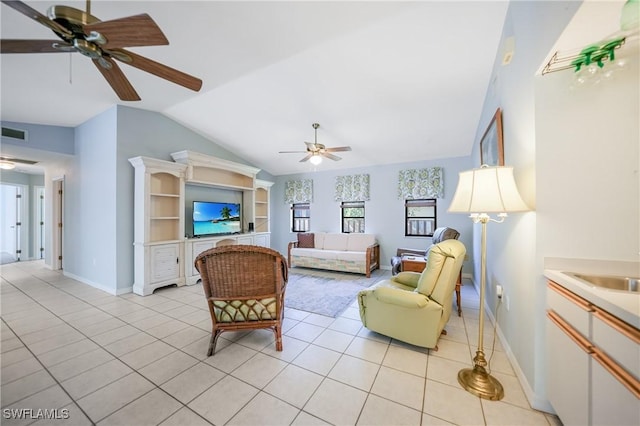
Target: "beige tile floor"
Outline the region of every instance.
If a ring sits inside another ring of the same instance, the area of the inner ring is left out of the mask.
[[[463,317],[452,316],[437,352],[414,347],[371,332],[361,326],[356,304],[336,319],[289,309],[284,324],[284,351],[275,352],[272,332],[262,331],[222,334],[215,357],[206,357],[210,328],[209,315],[200,285],[164,289],[144,298],[131,293],[116,297],[47,269],[41,261],[3,265],[1,271],[1,400],[3,425],[181,425],[436,425],[453,424],[476,425],[557,425],[557,418],[531,409],[499,342],[490,368],[505,387],[505,398],[499,402],[484,401],[462,390],[457,382],[457,370],[471,365],[478,328],[478,295],[470,284],[462,287]],[[490,349],[492,331],[489,323],[485,329]],[[69,418],[56,420],[46,419],[45,415]]]

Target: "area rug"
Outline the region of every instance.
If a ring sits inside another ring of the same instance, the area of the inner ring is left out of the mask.
[[[287,307],[332,317],[337,317],[349,307],[355,300],[358,292],[382,280],[390,277],[392,272],[379,269],[371,273],[370,279],[363,275],[326,271],[304,268],[294,268],[290,269],[288,282],[285,297],[285,306]]]

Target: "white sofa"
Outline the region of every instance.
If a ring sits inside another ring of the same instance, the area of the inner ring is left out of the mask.
[[[370,234],[353,233],[349,234],[343,233],[321,233],[313,233],[313,247],[309,247],[309,234],[303,234],[308,238],[302,238],[300,234],[297,241],[290,242],[288,246],[288,262],[290,267],[304,267],[366,274],[369,278],[372,271],[380,267],[379,258],[379,247],[374,235]]]

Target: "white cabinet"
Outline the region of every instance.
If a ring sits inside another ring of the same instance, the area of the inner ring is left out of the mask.
[[[589,412],[587,408],[589,404],[589,378],[590,356],[587,347],[574,341],[576,337],[560,317],[550,312],[547,321],[547,345],[552,354],[549,358],[554,360],[548,364],[548,396],[557,414],[565,425],[589,425]]]
[[[254,232],[270,232],[270,207],[269,203],[270,197],[270,189],[273,184],[274,183],[262,180],[256,180],[256,185],[254,207],[255,219]]]
[[[157,288],[173,284],[184,285],[184,275],[181,263],[182,255],[184,223],[184,174],[186,169],[185,165],[144,157],[136,157],[128,160],[135,167],[134,226],[134,292],[141,295],[151,294]]]
[[[151,278],[151,284],[159,283],[169,281],[177,280],[180,276],[179,260],[180,256],[179,249],[179,244],[170,244],[151,246],[150,248]]]
[[[210,248],[233,244],[256,245],[270,247],[270,189],[273,183],[255,178],[260,169],[191,151],[181,151],[171,154],[175,163],[146,157],[137,157],[129,159],[135,170],[134,223],[134,292],[141,295],[151,295],[155,289],[169,285],[195,284],[200,277],[193,263],[198,254]],[[241,192],[243,217],[242,234],[196,239],[185,239],[185,183],[201,186]]]
[[[552,281],[549,281],[547,296],[548,311],[547,334],[548,363],[547,392],[550,401],[564,425],[640,425],[640,330],[614,316],[601,308]]]
[[[253,238],[253,244],[255,245],[269,248],[270,246],[270,234],[268,233],[263,233],[261,234],[255,234]]]
[[[592,366],[592,411],[593,415],[592,420],[592,425],[640,425],[640,405],[638,389],[633,389],[624,377],[625,372],[606,362],[606,357],[599,356],[596,352]],[[640,359],[635,361],[640,365]]]
[[[185,242],[186,279],[186,284],[191,285],[195,284],[199,281],[200,276],[195,266],[195,260],[199,254],[207,250],[215,247],[219,247],[227,245],[256,245],[268,247],[270,237],[268,233],[253,233],[247,234],[233,235],[188,239]]]

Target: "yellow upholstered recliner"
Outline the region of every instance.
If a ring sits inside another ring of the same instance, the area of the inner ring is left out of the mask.
[[[360,314],[363,325],[368,329],[404,342],[418,346],[437,349],[437,342],[451,314],[454,290],[462,265],[466,251],[465,247],[460,241],[450,239],[437,244],[431,249],[426,267],[422,273],[410,272],[402,272],[388,280],[381,281],[369,289],[361,291],[358,295]]]

